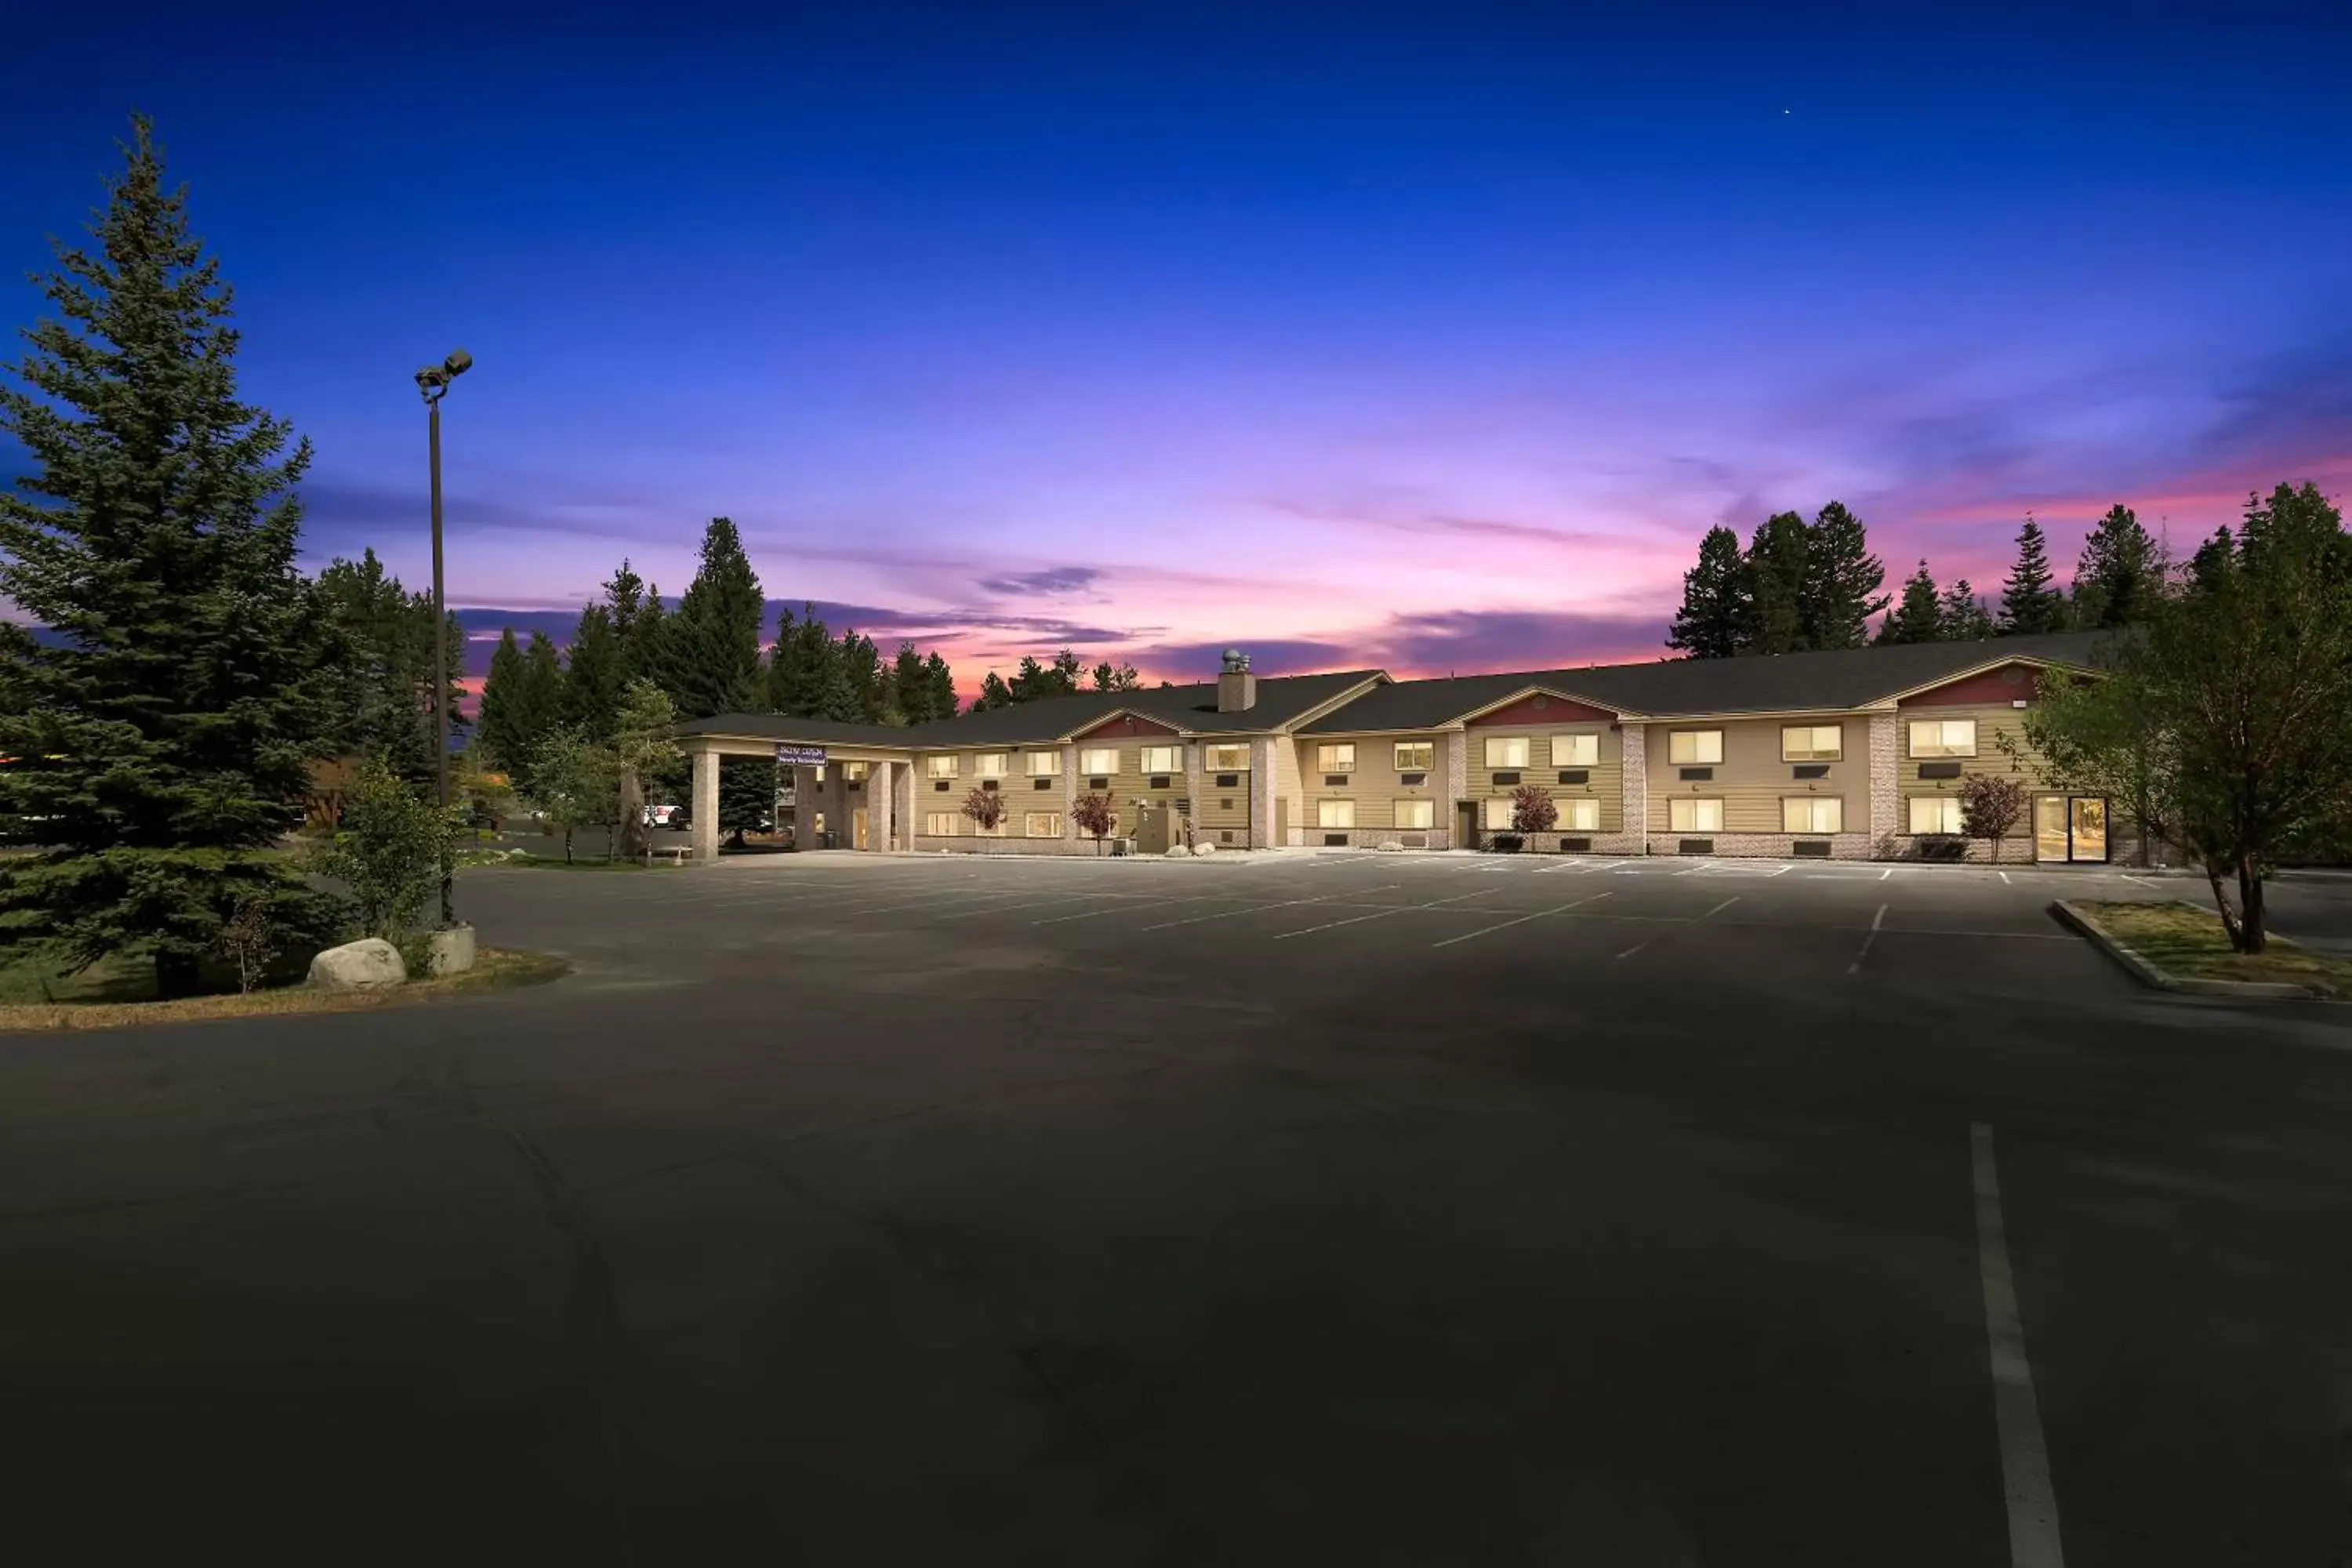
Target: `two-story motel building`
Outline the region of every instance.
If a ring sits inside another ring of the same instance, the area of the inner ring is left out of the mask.
[[[683,725],[679,742],[693,757],[695,853],[715,854],[719,757],[740,754],[793,762],[795,842],[871,851],[1095,852],[1071,815],[1081,794],[1111,795],[1123,834],[1155,848],[1190,824],[1195,841],[1233,848],[1341,846],[1465,848],[1510,826],[1513,791],[1528,783],[1550,790],[1559,816],[1554,831],[1528,837],[1528,848],[1603,854],[1868,858],[1904,854],[1920,836],[1959,834],[1958,781],[1969,772],[2007,773],[2032,791],[2032,806],[2014,834],[2040,861],[2105,860],[2111,852],[2108,802],[2047,789],[2021,724],[2044,670],[2095,676],[2099,634],[2078,633],[1712,660],[1685,659],[1399,681],[1374,668],[1262,679],[1233,650],[1213,683],[1055,698],[902,728],[730,713]],[[1002,795],[1003,822],[984,835],[962,808],[974,788]],[[2024,845],[2003,844],[2002,859],[2026,859]]]

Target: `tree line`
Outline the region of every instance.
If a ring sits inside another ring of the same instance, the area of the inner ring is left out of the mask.
[[[2084,541],[2071,592],[2056,585],[2045,533],[2030,513],[2018,536],[2014,562],[1993,606],[1965,577],[1941,585],[1923,557],[1897,596],[1885,595],[1884,563],[1868,551],[1865,525],[1847,507],[1832,500],[1810,522],[1794,511],[1777,513],[1761,523],[1744,550],[1734,530],[1717,525],[1703,537],[1666,644],[1692,658],[1720,658],[1987,637],[2128,626],[2143,619],[2169,570],[2161,548],[2126,505],[2113,506]]]

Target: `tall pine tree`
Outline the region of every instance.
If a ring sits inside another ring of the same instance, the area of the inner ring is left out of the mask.
[[[765,613],[760,587],[732,521],[719,516],[709,521],[702,542],[698,570],[664,633],[659,663],[665,677],[661,681],[684,719],[756,710],[760,698],[761,639]]]
[[[565,657],[559,712],[562,721],[579,729],[598,745],[610,743],[626,676],[624,653],[608,605],[593,601],[584,606]]]
[[[1927,643],[1940,640],[1942,630],[1942,600],[1936,582],[1924,557],[1912,575],[1906,581],[1898,604],[1883,624],[1876,640],[1881,643],[1900,644]]]
[[[337,558],[322,570],[312,587],[325,623],[324,675],[327,696],[325,747],[331,753],[350,757],[383,756],[394,772],[414,784],[430,784],[436,773],[434,691],[435,644],[430,595],[406,592],[369,548],[356,563]],[[444,700],[450,713],[453,744],[466,732],[454,670]],[[452,615],[448,633],[452,647],[463,647],[462,634]]]
[[[942,656],[936,649],[928,655],[924,662],[925,676],[929,693],[929,708],[932,719],[953,718],[958,710],[958,701],[951,669]]]
[[[1743,640],[1745,651],[1764,655],[1801,651],[1809,647],[1805,615],[1810,531],[1801,514],[1791,511],[1773,515],[1757,528],[1746,558],[1747,597],[1751,607],[1748,626]]]
[[[2018,555],[2002,591],[1999,630],[2001,635],[2030,635],[2057,631],[2063,628],[2065,606],[2063,595],[2053,587],[2045,537],[2035,520],[2029,514],[2017,539]]]
[[[1941,602],[1939,637],[1946,641],[1970,641],[1986,639],[1996,635],[1992,618],[1968,579],[1960,578],[1944,592]]]
[[[43,290],[56,311],[24,333],[29,348],[0,392],[0,427],[23,447],[36,470],[0,497],[0,593],[55,634],[55,640],[5,639],[7,707],[0,728],[0,840],[39,847],[0,871],[0,943],[43,940],[78,966],[126,952],[150,954],[163,994],[191,992],[226,921],[258,908],[283,930],[323,936],[331,908],[279,861],[256,855],[299,821],[321,731],[320,605],[295,571],[301,509],[295,489],[311,458],[286,423],[237,398],[231,291],[189,231],[183,188],[169,188],[149,121],[139,118],[106,206],[89,226],[95,250],[59,244]]]
[[[1696,565],[1685,574],[1683,602],[1667,637],[1667,645],[1696,658],[1729,658],[1741,651],[1748,616],[1748,584],[1738,535],[1727,526],[1711,527],[1701,541]]]
[[[912,641],[902,641],[894,659],[891,671],[892,698],[899,721],[909,724],[926,722],[943,716],[933,711],[931,685],[920,654]]]
[[[1816,649],[1855,648],[1867,643],[1870,619],[1888,605],[1888,596],[1880,592],[1885,577],[1883,563],[1868,552],[1864,523],[1841,502],[1832,500],[1818,514],[1806,538],[1799,609],[1805,646]]]
[[[2099,521],[2086,539],[2077,565],[2074,584],[2074,623],[2082,629],[2111,629],[2145,621],[2162,588],[2164,567],[2158,547],[2128,507],[2116,505]]]

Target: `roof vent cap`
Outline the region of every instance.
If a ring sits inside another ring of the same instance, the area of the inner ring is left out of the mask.
[[[1249,656],[1239,648],[1228,647],[1222,653],[1222,670],[1226,673],[1237,673],[1248,671],[1250,668]]]

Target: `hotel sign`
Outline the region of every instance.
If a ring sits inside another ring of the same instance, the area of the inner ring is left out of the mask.
[[[797,766],[821,766],[825,764],[828,756],[824,747],[778,743],[775,747],[775,760],[779,764]]]

